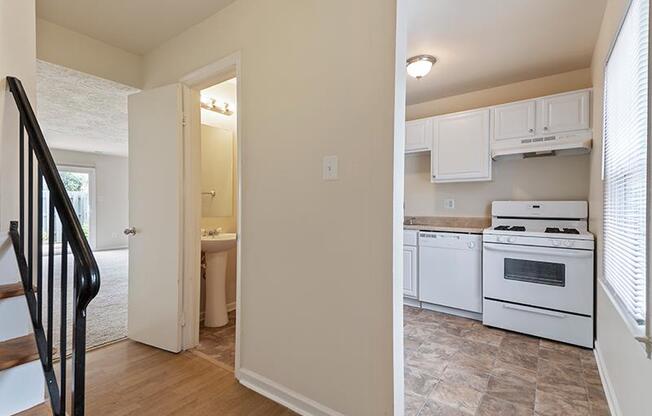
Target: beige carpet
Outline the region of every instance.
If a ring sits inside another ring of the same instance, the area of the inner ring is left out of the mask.
[[[128,250],[98,251],[94,253],[100,270],[101,286],[99,293],[89,306],[87,310],[87,347],[90,348],[102,345],[126,337],[127,333],[127,301],[128,279]],[[59,350],[60,331],[59,331],[61,311],[61,280],[60,276],[61,264],[61,256],[57,254],[54,258],[54,283],[53,344],[55,349]],[[71,353],[72,295],[72,256],[68,256],[67,326],[67,353]],[[44,277],[44,287],[46,287],[48,258],[46,255],[43,259]],[[44,303],[48,304],[45,298],[48,291],[44,291]],[[46,326],[47,318],[44,314],[44,327]],[[48,309],[44,308],[44,313]]]

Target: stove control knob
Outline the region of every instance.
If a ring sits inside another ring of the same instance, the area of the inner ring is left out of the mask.
[[[513,243],[515,241],[515,237],[510,236],[510,237],[507,238],[507,242],[509,243]]]
[[[475,246],[475,242],[472,241],[467,243],[467,247],[470,249],[473,249]]]
[[[502,240],[501,236],[496,236],[496,242],[501,242]]]
[[[558,240],[551,240],[551,244],[556,247],[560,245],[560,241]]]
[[[568,240],[567,240],[563,242],[564,247],[571,247],[573,244],[573,242]]]

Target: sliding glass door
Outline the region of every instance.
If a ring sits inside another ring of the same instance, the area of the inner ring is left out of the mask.
[[[59,166],[59,171],[64,184],[79,220],[92,248],[95,248],[95,168],[68,166]],[[44,209],[42,213],[43,235],[43,244],[45,245],[49,238],[50,225],[50,220],[48,210]],[[57,248],[59,248],[61,241],[61,225],[58,219],[55,217],[54,228],[54,240]],[[43,207],[49,207],[49,193],[47,187],[43,195]]]

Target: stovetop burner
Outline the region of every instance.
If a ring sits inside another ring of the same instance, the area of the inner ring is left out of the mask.
[[[551,233],[572,234],[580,234],[578,230],[573,228],[560,228],[562,229],[555,227],[548,227],[545,229],[545,233]]]
[[[523,226],[514,226],[502,225],[494,228],[495,230],[504,231],[513,231],[522,232],[526,231],[526,228]]]

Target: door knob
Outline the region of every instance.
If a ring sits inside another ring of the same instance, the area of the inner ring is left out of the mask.
[[[136,230],[135,227],[131,227],[127,228],[123,231],[125,235],[134,235],[136,234]]]

